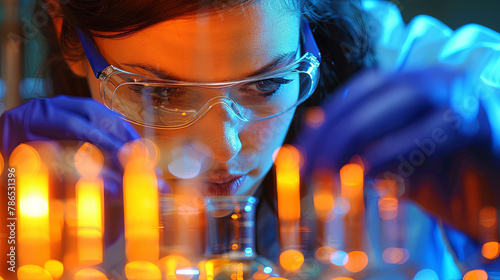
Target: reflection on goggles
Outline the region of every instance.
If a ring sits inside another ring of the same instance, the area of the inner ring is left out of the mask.
[[[216,104],[221,104],[232,110],[239,119],[246,122],[261,121],[282,114],[298,105],[308,98],[317,86],[319,61],[312,55],[307,52],[302,58],[287,66],[265,74],[238,81],[218,83],[200,83],[171,81],[146,77],[124,71],[111,66],[103,79],[101,86],[101,92],[105,105],[114,111],[119,113],[127,120],[137,124],[160,128],[182,128],[191,124],[201,117]]]

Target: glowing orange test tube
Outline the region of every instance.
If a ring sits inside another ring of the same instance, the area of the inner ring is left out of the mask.
[[[16,176],[18,207],[18,218],[17,245],[19,260],[18,266],[29,265],[36,265],[42,267],[50,258],[49,200],[49,185],[48,170],[44,163],[42,162],[38,152],[31,146],[26,144],[20,144],[12,153],[9,159],[10,166],[16,169]]]
[[[124,190],[124,204],[126,251],[126,256],[129,261],[143,261],[156,262],[159,257],[159,219],[158,190],[156,174],[154,168],[154,163],[148,154],[147,147],[139,141],[134,141],[126,144],[131,152],[129,157],[125,164],[123,192]]]
[[[300,152],[294,147],[290,145],[283,145],[280,149],[276,156],[275,162],[276,168],[277,187],[278,209],[278,214],[280,225],[282,248],[286,250],[288,246],[299,245],[298,224],[300,217],[301,210],[300,205],[300,177],[299,173],[300,159]]]
[[[78,259],[80,264],[89,265],[93,265],[101,263],[103,259],[103,235],[104,231],[103,198],[103,181],[98,176],[103,164],[103,155],[96,147],[89,143],[85,143],[78,151],[75,156],[75,165],[82,177],[76,184],[77,223],[78,249]]]

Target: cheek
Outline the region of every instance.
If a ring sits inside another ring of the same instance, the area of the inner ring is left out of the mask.
[[[255,123],[251,124],[244,132],[240,134],[240,138],[243,142],[242,159],[254,169],[249,173],[252,179],[247,181],[247,186],[242,189],[241,195],[250,195],[254,194],[260,184],[273,165],[273,161],[272,156],[275,150],[282,145],[294,115],[294,111],[293,110],[278,117],[273,118],[267,121]]]
[[[251,129],[251,133],[248,134],[248,139],[241,139],[247,144],[249,148],[254,150],[258,154],[267,153],[271,153],[277,148],[282,145],[292,120],[294,114],[294,110],[292,110],[282,115],[263,122],[252,124]],[[244,134],[242,137],[247,138]]]

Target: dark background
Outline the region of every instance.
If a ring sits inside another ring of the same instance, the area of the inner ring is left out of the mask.
[[[453,29],[455,29],[468,23],[475,23],[480,24],[500,32],[500,0],[479,0],[475,1],[469,0],[390,0],[394,3],[399,6],[405,22],[407,22],[417,15],[424,14],[432,16],[440,20]]]

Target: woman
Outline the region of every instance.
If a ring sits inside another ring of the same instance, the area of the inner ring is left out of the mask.
[[[175,192],[187,191],[209,195],[256,195],[270,198],[268,203],[261,203],[261,214],[274,207],[271,167],[273,151],[294,139],[306,108],[317,105],[341,83],[365,66],[373,64],[372,50],[365,24],[365,15],[355,1],[185,1],[173,2],[143,1],[102,1],[91,3],[80,1],[40,2],[36,7],[50,12],[53,24],[44,29],[51,47],[50,73],[54,94],[91,97],[122,114],[132,125],[122,121],[105,108],[90,99],[56,98],[32,102],[4,115],[1,123],[4,134],[1,145],[5,152],[10,152],[18,143],[35,140],[83,140],[92,142],[105,151],[110,167],[107,177],[118,179],[121,169],[116,159],[116,151],[127,141],[142,136],[154,140],[166,155],[159,164],[163,177]],[[259,252],[275,260],[279,251],[274,222],[260,220],[257,232],[266,232],[257,239]],[[175,168],[176,151],[186,155],[186,142],[193,147],[187,153],[204,153],[205,157],[196,173],[186,175],[186,170]],[[429,75],[416,74],[407,76],[404,82],[394,84],[396,88],[412,85],[414,95],[433,91],[432,87],[420,87],[413,79]],[[363,76],[357,81],[380,81],[380,90],[393,87],[391,79],[377,73]],[[438,108],[427,103],[397,126],[415,122],[415,118]],[[355,152],[348,150],[334,154],[340,159],[335,164],[346,163]],[[290,65],[308,69],[310,76],[287,72]],[[200,188],[184,190],[185,179],[198,180]],[[431,83],[437,83],[449,74],[436,70]],[[96,79],[109,64],[118,68],[102,76],[103,81]],[[299,83],[314,84],[316,78],[320,79],[316,91],[312,85],[303,90]],[[369,89],[354,88],[364,94],[352,95],[362,100]],[[21,123],[25,126],[23,131],[11,129]],[[111,243],[119,236],[116,231],[107,243]],[[248,101],[249,94],[258,95],[258,99]],[[283,90],[294,93],[291,97],[283,96]],[[220,98],[222,89],[231,99]],[[287,75],[276,77],[275,73],[282,70]],[[321,57],[313,48],[315,39]],[[118,186],[107,195],[119,192]],[[315,38],[308,36],[310,27]],[[317,149],[304,145],[310,152]],[[113,101],[110,97],[110,92],[115,92]],[[406,106],[413,107],[409,98]],[[326,140],[331,141],[336,136],[329,136]],[[222,87],[218,83],[230,81]],[[355,142],[353,147],[364,146]],[[84,52],[80,44],[87,46]],[[182,94],[189,92],[189,98]]]
[[[313,95],[295,110],[293,98],[284,99],[289,105],[271,114],[263,107],[263,115],[237,114],[230,102],[222,103],[213,102],[213,106],[194,122],[164,123],[160,119],[147,124],[144,116],[138,116],[139,108],[128,108],[136,115],[129,115],[127,119],[133,123],[133,128],[106,109],[89,99],[61,98],[38,100],[24,108],[32,116],[25,130],[13,130],[16,117],[11,113],[5,114],[3,124],[4,136],[2,146],[7,154],[19,143],[34,140],[84,140],[100,146],[111,166],[104,176],[116,182],[114,186],[120,186],[122,168],[116,159],[117,150],[127,141],[141,136],[150,138],[161,147],[163,161],[158,164],[166,180],[176,193],[183,184],[182,175],[171,166],[175,152],[182,143],[201,143],[210,153],[200,173],[189,178],[201,181],[201,188],[195,191],[204,195],[254,195],[272,166],[272,154],[286,139],[293,139],[305,108],[316,105],[341,82],[345,80],[371,59],[369,43],[365,35],[363,15],[355,2],[347,1],[316,2],[312,1],[241,1],[126,1],[90,2],[86,1],[39,1],[35,8],[49,12],[53,22],[42,29],[50,44],[49,73],[54,95],[65,95],[91,97],[104,104],[99,88],[100,84],[88,62],[87,56],[102,55],[109,64],[128,72],[150,77],[201,83],[240,81],[240,90],[229,96],[240,105],[240,110],[257,110],[243,99],[250,94],[259,95],[257,105],[276,104],[280,102],[264,102],[268,95],[282,87],[297,87],[297,79],[292,82],[276,78],[243,82],[248,78],[273,72],[300,60],[306,52],[304,42],[304,19],[312,27],[322,56],[313,59],[323,61],[314,78],[322,77],[317,92],[304,92]],[[276,236],[271,234],[272,238],[258,239],[258,246],[264,254],[276,259],[278,253]],[[146,94],[154,107],[155,98],[169,93],[143,87],[139,84],[127,90],[129,95]],[[83,34],[91,35],[98,49],[97,53],[84,53],[75,28]],[[213,90],[199,91],[203,93],[184,102],[196,103],[197,108],[186,107],[184,111],[199,110],[208,99],[217,95]],[[281,115],[262,121],[245,121],[240,118],[265,118],[277,114]],[[340,41],[351,46],[350,53],[344,53],[340,47]],[[272,195],[273,187],[267,186],[260,191]],[[108,245],[118,237],[119,231],[111,235]],[[108,226],[108,235],[120,225]],[[135,79],[133,74],[127,74],[129,79]],[[120,220],[110,216],[105,220]],[[170,125],[174,128],[161,129]],[[121,192],[118,187],[113,192]]]

